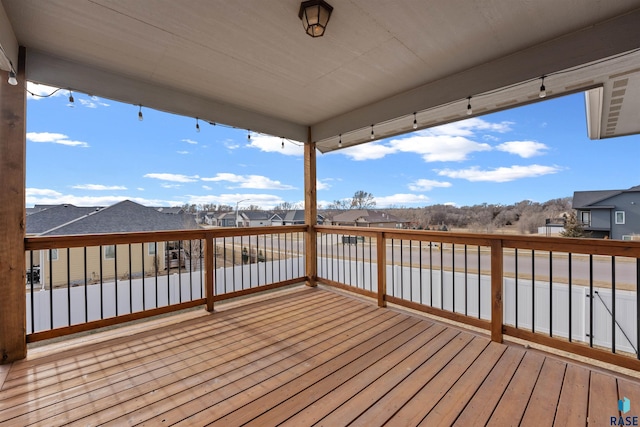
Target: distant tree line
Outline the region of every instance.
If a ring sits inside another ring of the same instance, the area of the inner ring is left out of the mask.
[[[515,227],[520,234],[536,234],[539,227],[544,226],[548,218],[553,221],[566,220],[567,224],[564,236],[569,237],[583,237],[584,233],[571,207],[572,197],[565,197],[542,202],[524,200],[514,204],[507,205],[486,203],[470,206],[459,207],[451,205],[440,204],[415,208],[397,206],[381,209],[386,212],[410,221],[410,227],[418,229],[436,229],[436,230],[461,228],[480,233],[490,233],[505,227]],[[376,205],[373,194],[359,189],[351,198],[336,200],[326,206],[319,206],[318,210],[329,220],[340,211],[351,209],[374,209]],[[181,207],[186,211],[194,213],[199,211],[216,212],[227,212],[234,211],[234,206],[222,204],[186,204]],[[271,210],[278,213],[298,209],[304,209],[302,205],[282,202]],[[250,205],[242,210],[262,210],[258,205]]]
[[[524,234],[533,234],[538,232],[538,227],[544,226],[547,219],[554,221],[568,216],[572,211],[571,205],[572,197],[553,199],[542,203],[526,200],[513,204],[508,205],[483,203],[478,205],[457,207],[450,205],[435,205],[418,208],[398,208],[386,209],[386,211],[411,221],[414,227],[420,229],[436,229],[444,225],[450,228],[465,228],[472,232],[489,233],[508,226],[517,227],[518,232]]]
[[[550,200],[542,203],[526,200],[509,205],[483,203],[478,205],[458,207],[457,206],[440,204],[416,208],[401,207],[397,206],[381,209],[386,212],[410,221],[411,227],[419,229],[441,229],[463,228],[473,232],[490,233],[507,226],[517,227],[518,233],[537,233],[539,227],[544,226],[547,219],[554,221],[568,218],[572,211],[571,205],[572,197],[566,197]],[[363,191],[357,191],[352,198],[338,200],[318,209],[329,218],[343,210],[352,209],[370,209],[375,208],[375,199],[371,193]]]

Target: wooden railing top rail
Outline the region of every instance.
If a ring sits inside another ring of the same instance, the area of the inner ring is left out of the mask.
[[[418,230],[405,230],[381,228],[334,226],[316,226],[315,228],[318,232],[360,235],[370,237],[375,237],[381,234],[385,238],[425,241],[486,246],[490,246],[492,242],[501,241],[503,248],[536,250],[582,254],[623,256],[627,257],[640,258],[640,241],[630,241],[584,238],[546,237],[548,236],[523,235],[476,234],[442,231]]]
[[[295,225],[291,226],[279,226],[201,229],[168,231],[145,232],[113,233],[57,236],[34,236],[25,238],[25,250],[38,250],[58,248],[66,248],[134,243],[205,239],[208,235],[213,238],[236,237],[254,235],[279,234],[285,233],[306,232],[309,228],[305,225]]]

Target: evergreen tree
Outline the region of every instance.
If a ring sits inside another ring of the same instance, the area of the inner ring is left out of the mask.
[[[559,234],[563,237],[573,237],[577,238],[581,237],[585,237],[585,232],[582,224],[577,218],[575,212],[571,212],[571,213],[567,219],[565,225],[565,229]]]

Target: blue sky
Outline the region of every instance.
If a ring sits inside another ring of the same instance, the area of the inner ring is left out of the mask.
[[[143,108],[144,121],[138,121],[138,107],[73,92],[75,103],[69,104],[68,91],[60,90],[53,96],[45,98],[29,97],[27,131],[27,205],[69,203],[81,206],[105,206],[127,199],[151,206],[170,206],[207,203],[234,205],[242,199],[240,206],[257,205],[266,209],[282,202],[303,203],[303,146],[286,140],[283,150],[280,138],[252,133],[249,140],[247,131],[200,122],[200,132],[196,132],[196,120]],[[471,205],[484,203],[511,204],[527,199],[538,202],[572,195],[575,190],[625,189],[640,184],[638,159],[640,155],[640,135],[594,141],[587,138],[583,93],[569,96],[353,147],[317,157],[318,203],[325,206],[334,200],[349,198],[358,190],[373,193],[378,207],[396,206],[415,207],[437,204]],[[33,93],[49,94],[56,88],[28,84]]]

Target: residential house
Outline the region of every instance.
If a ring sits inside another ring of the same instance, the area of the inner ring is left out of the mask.
[[[574,191],[572,208],[577,211],[577,218],[583,225],[585,231],[590,233],[591,237],[630,240],[636,236],[640,235],[640,185],[624,190]]]
[[[282,218],[282,225],[301,225],[305,223],[305,212],[302,208],[297,210],[291,210],[280,213],[280,215]],[[317,218],[317,224],[321,226],[324,222],[324,216],[318,213]]]
[[[222,227],[250,227],[271,226],[282,225],[283,221],[280,215],[267,211],[256,210],[254,211],[241,211],[225,212],[216,216],[214,215],[208,215],[207,224]]]
[[[232,212],[225,212],[218,214],[208,215],[210,223],[210,225],[222,227],[233,227],[240,226],[237,224],[243,224],[245,219],[240,212],[230,211]]]
[[[401,218],[383,211],[366,209],[355,209],[342,212],[334,216],[332,222],[333,225],[370,227],[395,228],[405,228],[410,221]]]
[[[268,211],[250,210],[252,211],[243,211],[239,212],[241,215],[241,226],[246,227],[273,226],[278,225],[282,225],[282,217],[275,213]]]
[[[147,242],[143,244],[116,245],[88,248],[87,252],[86,273],[83,261],[85,256],[82,248],[72,248],[67,251],[54,249],[47,251],[37,251],[27,257],[27,271],[37,271],[40,284],[45,285],[56,285],[70,282],[74,284],[128,276],[130,271],[142,271],[143,264],[146,274],[165,269],[167,264],[167,258],[172,268],[174,257],[178,263],[184,256],[174,242]],[[108,207],[82,207],[66,204],[46,208],[27,216],[26,227],[28,236],[51,236],[130,232],[178,230],[199,228],[191,214],[165,214],[131,201],[126,200]]]

